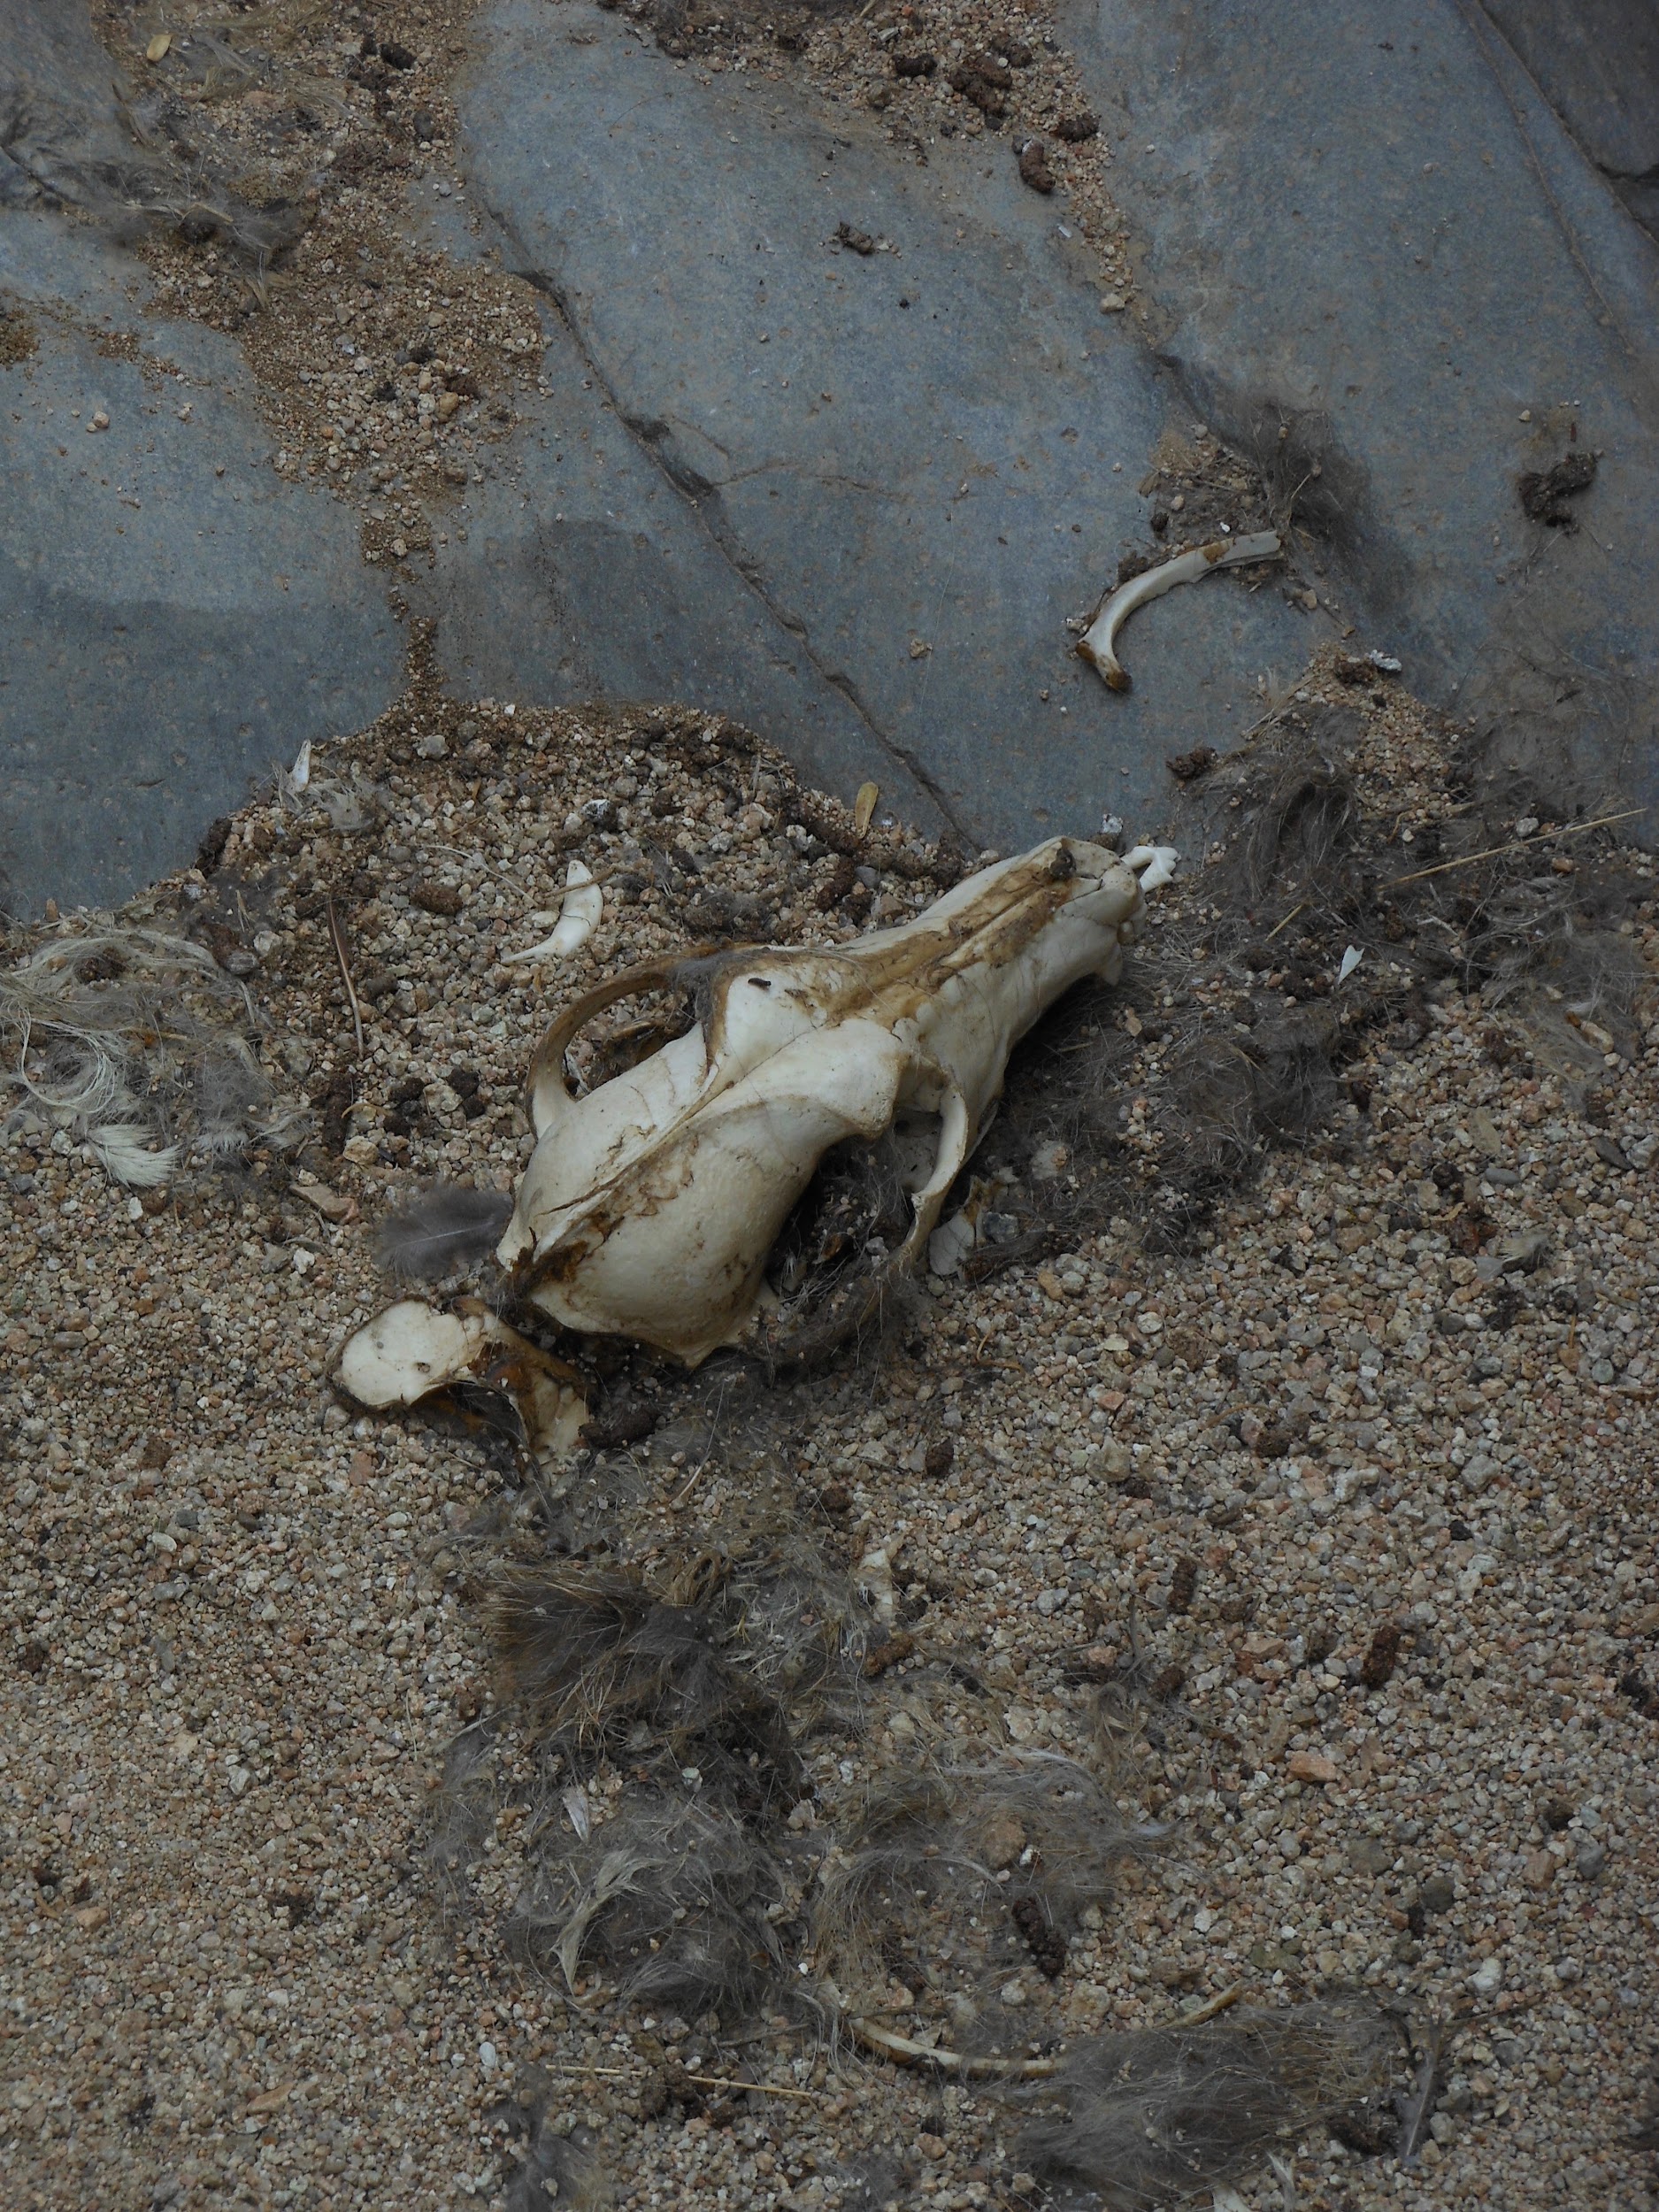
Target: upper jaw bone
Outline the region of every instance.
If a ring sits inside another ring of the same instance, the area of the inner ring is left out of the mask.
[[[741,1336],[755,1315],[771,1247],[826,1149],[849,1137],[874,1140],[907,1108],[938,1116],[936,1152],[910,1190],[914,1217],[900,1260],[924,1249],[949,1188],[977,1142],[1014,1042],[1070,986],[1089,975],[1114,980],[1144,903],[1138,873],[1102,847],[1059,838],[969,878],[913,920],[834,949],[766,949],[718,956],[700,966],[701,1018],[689,1032],[579,1101],[571,1095],[563,1071],[566,1048],[594,1017],[623,998],[687,977],[687,964],[646,963],[577,1002],[549,1029],[531,1071],[530,1101],[537,1142],[497,1256],[521,1293],[564,1325],[634,1338],[693,1364]]]
[[[475,1298],[463,1299],[449,1312],[412,1298],[397,1301],[353,1333],[343,1348],[335,1370],[336,1383],[356,1402],[373,1410],[399,1410],[473,1387],[511,1403],[531,1452],[551,1462],[572,1447],[587,1412],[578,1372],[529,1341]]]

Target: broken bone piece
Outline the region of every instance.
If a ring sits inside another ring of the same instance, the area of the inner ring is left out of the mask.
[[[278,770],[276,780],[278,795],[280,800],[296,803],[303,799],[311,784],[313,741],[307,739],[303,743],[290,768]]]
[[[549,1027],[531,1069],[529,1104],[537,1141],[497,1255],[516,1294],[573,1330],[636,1339],[695,1366],[718,1347],[740,1341],[759,1313],[768,1256],[786,1220],[832,1146],[895,1133],[903,1137],[910,1223],[894,1264],[910,1267],[926,1249],[945,1198],[998,1100],[1011,1046],[1069,987],[1088,976],[1114,981],[1144,905],[1143,876],[1097,845],[1061,837],[971,876],[912,920],[838,948],[746,950],[638,965],[578,1000]],[[588,1024],[619,1001],[672,985],[692,988],[698,1018],[684,1033],[577,1100],[566,1081],[566,1052]]]
[[[854,1574],[857,1587],[871,1601],[873,1617],[883,1632],[891,1630],[896,1618],[896,1594],[893,1569],[905,1539],[902,1532],[888,1538],[884,1544],[872,1547],[859,1562]]]
[[[1136,845],[1124,858],[1124,864],[1139,875],[1143,894],[1152,893],[1164,887],[1173,879],[1179,856],[1174,848],[1164,846]]]
[[[406,1298],[384,1310],[347,1340],[334,1379],[349,1397],[371,1410],[394,1411],[446,1398],[463,1406],[483,1393],[510,1405],[524,1443],[539,1458],[551,1462],[572,1450],[588,1411],[576,1371],[540,1349],[473,1299],[461,1300],[452,1310],[441,1310],[419,1300]]]
[[[578,949],[590,935],[603,916],[603,891],[583,862],[572,859],[567,870],[566,887],[558,920],[549,937],[531,948],[502,955],[503,964],[562,960]]]
[[[1179,585],[1194,581],[1216,570],[1279,557],[1283,549],[1278,533],[1262,532],[1231,539],[1218,539],[1142,572],[1111,593],[1076,648],[1078,655],[1092,664],[1111,689],[1126,692],[1131,687],[1130,678],[1113,649],[1118,631],[1132,611]]]
[[[957,1273],[974,1248],[977,1240],[976,1225],[965,1211],[958,1211],[944,1221],[933,1232],[928,1243],[928,1263],[931,1273],[941,1278],[948,1278]]]

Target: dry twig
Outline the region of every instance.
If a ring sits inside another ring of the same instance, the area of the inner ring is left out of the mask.
[[[1233,1985],[1199,2006],[1179,2015],[1174,2024],[1179,2027],[1188,2027],[1201,2024],[1215,2017],[1238,2002],[1243,1995],[1245,1985],[1241,1982]]]
[[[803,2101],[824,2102],[832,2101],[832,2093],[764,2082],[686,2072],[683,2078],[698,2086],[749,2093],[755,2093]],[[638,2082],[640,2077],[628,2070],[601,2068],[573,2062],[555,2062],[548,2070],[560,2074],[589,2078]]]
[[[360,1062],[365,1053],[365,1040],[360,1005],[351,974],[344,933],[331,895],[326,905],[331,941],[342,980],[353,1023],[356,1056]]]
[[[1491,858],[1502,856],[1542,843],[1553,843],[1559,838],[1584,833],[1635,818],[1647,810],[1645,807],[1635,807],[1545,833],[1535,837],[1516,840],[1495,848],[1487,849],[1388,879],[1385,887],[1392,888],[1435,877]]]

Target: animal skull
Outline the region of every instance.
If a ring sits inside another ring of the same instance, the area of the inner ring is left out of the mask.
[[[871,1141],[892,1128],[906,1145],[913,1219],[900,1261],[924,1249],[947,1192],[979,1139],[1013,1044],[1070,986],[1088,975],[1115,980],[1145,907],[1140,872],[1166,867],[1172,855],[1141,848],[1125,862],[1101,847],[1061,837],[970,877],[913,920],[838,948],[734,951],[693,963],[651,962],[621,973],[572,1006],[548,1031],[530,1072],[530,1108],[537,1141],[497,1256],[518,1294],[567,1327],[636,1339],[694,1365],[742,1335],[759,1310],[770,1248],[827,1149],[849,1137]],[[567,1048],[596,1014],[639,992],[691,979],[701,1016],[688,1032],[578,1100],[564,1071]]]

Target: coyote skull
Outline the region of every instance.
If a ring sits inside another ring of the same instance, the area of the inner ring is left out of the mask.
[[[497,1256],[518,1292],[561,1324],[583,1332],[633,1337],[694,1365],[744,1334],[762,1301],[768,1254],[829,1148],[894,1131],[902,1142],[913,1217],[900,1261],[924,1250],[948,1191],[980,1137],[1014,1043],[1068,987],[1087,976],[1115,980],[1144,908],[1141,871],[1166,872],[1171,855],[1141,848],[1125,859],[1090,843],[1058,838],[970,877],[911,921],[834,949],[739,950],[692,961],[644,963],[575,1002],[548,1031],[530,1071],[530,1108],[537,1141]],[[578,1100],[566,1084],[565,1050],[596,1014],[640,992],[691,981],[700,1015],[691,1030]]]

